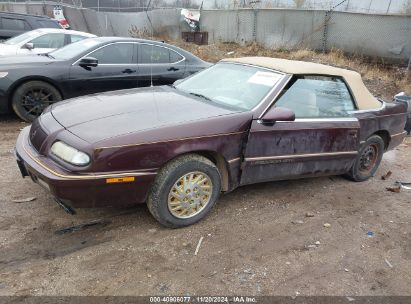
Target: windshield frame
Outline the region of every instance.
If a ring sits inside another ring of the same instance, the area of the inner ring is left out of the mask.
[[[37,29],[32,31],[22,33],[22,34],[12,37],[2,42],[3,44],[7,45],[20,47],[22,46],[31,40],[37,38],[43,34],[41,30]],[[26,36],[26,38],[16,43],[11,44],[6,42],[22,36]]]
[[[95,45],[91,46],[77,54],[69,58],[59,58],[54,56],[54,52],[58,52],[67,47],[71,47],[74,45],[86,42],[87,41],[91,41],[91,39],[101,38],[99,37],[89,37],[70,44],[66,45],[61,48],[54,50],[48,53],[52,56],[57,60],[64,61],[71,61],[75,63],[76,62],[84,56],[84,54],[90,53],[102,46],[105,45],[106,42],[98,40],[93,40],[97,42],[96,43]]]
[[[266,111],[267,106],[264,107],[268,99],[268,108],[277,95],[281,92],[284,87],[284,82],[288,83],[291,77],[292,76],[281,71],[261,66],[246,63],[242,63],[230,61],[219,61],[213,65],[199,72],[200,73],[213,67],[217,65],[224,64],[234,65],[247,66],[279,74],[281,77],[274,86],[269,89],[266,95],[252,108],[248,110],[240,110],[243,111],[250,111],[254,113],[262,113]],[[187,92],[178,88],[178,86],[197,74],[196,73],[185,78],[175,86],[173,85],[174,88],[182,92]],[[223,107],[227,107],[219,103],[218,106]],[[211,103],[217,105],[216,101]],[[274,96],[274,99],[269,97]],[[259,111],[260,107],[263,110]],[[278,91],[279,87],[281,89]],[[260,115],[256,115],[257,117]]]

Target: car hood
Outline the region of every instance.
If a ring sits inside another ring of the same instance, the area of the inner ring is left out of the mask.
[[[130,142],[122,142],[128,138],[135,141],[138,137],[147,140],[165,140],[181,136],[190,136],[203,135],[203,132],[219,133],[219,123],[212,124],[212,119],[219,118],[224,117],[240,113],[234,110],[220,107],[206,102],[200,98],[189,95],[178,90],[167,86],[116,91],[82,97],[69,100],[53,105],[51,112],[55,119],[66,129],[78,137],[90,143],[108,142],[118,144],[126,144]],[[135,136],[136,133],[145,133],[143,137]],[[234,130],[227,125],[226,132]],[[210,125],[204,129],[201,124]],[[229,120],[225,119],[223,123],[227,124]],[[202,127],[202,131],[195,129]]]
[[[12,55],[16,55],[18,47],[19,46],[13,45],[9,45],[1,43],[0,44],[0,56]]]

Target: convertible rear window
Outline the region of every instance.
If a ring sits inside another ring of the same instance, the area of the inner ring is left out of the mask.
[[[181,90],[194,95],[201,96],[205,101],[212,102],[218,105],[229,107],[242,110],[250,110],[260,103],[269,92],[280,80],[284,75],[270,70],[252,66],[228,63],[219,63],[212,67],[196,74],[176,86],[177,89]]]

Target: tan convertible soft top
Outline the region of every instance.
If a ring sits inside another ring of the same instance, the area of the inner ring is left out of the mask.
[[[316,63],[290,60],[266,57],[244,57],[238,58],[223,59],[224,62],[231,62],[247,64],[259,66],[275,70],[289,74],[299,74],[330,75],[343,77],[346,82],[349,86],[356,101],[357,105],[360,110],[364,110],[380,108],[381,104],[367,89],[363,82],[360,74],[354,71],[344,69]]]

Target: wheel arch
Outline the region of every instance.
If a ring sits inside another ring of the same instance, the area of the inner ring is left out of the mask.
[[[228,164],[224,156],[217,152],[213,151],[209,151],[205,150],[207,151],[199,151],[193,152],[193,153],[199,154],[207,158],[214,163],[217,167],[220,173],[221,177],[221,188],[223,192],[228,191],[229,187],[230,189],[229,181]]]
[[[223,192],[228,191],[230,187],[229,180],[228,164],[225,158],[222,154],[215,151],[207,150],[193,150],[195,151],[190,151],[177,155],[171,159],[167,161],[167,163],[172,161],[177,158],[182,156],[192,154],[196,154],[205,157],[216,165],[220,173],[221,179],[221,189]]]
[[[13,84],[9,90],[8,97],[8,105],[10,109],[11,107],[13,96],[16,90],[23,84],[30,81],[41,81],[45,82],[54,87],[58,90],[62,97],[63,100],[64,98],[64,93],[60,86],[59,87],[58,83],[47,77],[43,76],[28,76],[30,77],[25,77],[18,80],[14,83]]]
[[[391,138],[390,133],[386,130],[380,130],[376,132],[371,135],[376,135],[381,137],[383,139],[384,143],[384,150],[387,150],[389,146]]]

